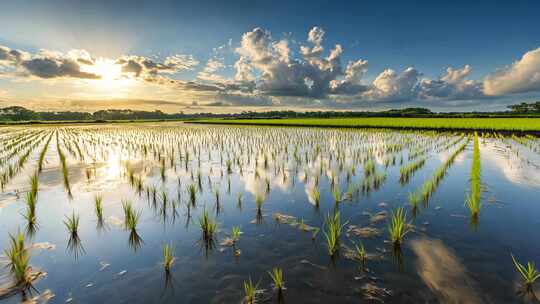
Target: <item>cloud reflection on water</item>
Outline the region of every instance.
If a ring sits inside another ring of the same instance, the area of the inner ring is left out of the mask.
[[[464,266],[457,257],[442,241],[425,238],[411,240],[411,246],[418,259],[416,264],[418,273],[424,282],[435,294],[442,303],[486,303],[478,293],[475,282],[470,278]]]

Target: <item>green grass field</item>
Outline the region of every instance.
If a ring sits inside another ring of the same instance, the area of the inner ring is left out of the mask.
[[[250,125],[300,126],[327,127],[370,127],[393,128],[412,129],[416,128],[421,129],[443,129],[491,131],[540,131],[540,118],[404,118],[382,117],[372,117],[368,118],[341,118],[287,119],[222,119],[200,120],[194,122],[200,123],[223,124]]]

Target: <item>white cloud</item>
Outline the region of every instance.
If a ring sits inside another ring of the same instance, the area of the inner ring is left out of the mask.
[[[300,43],[299,57],[294,58],[287,39],[274,41],[269,31],[258,28],[244,34],[236,51],[240,56],[235,65],[236,71],[236,80],[246,80],[255,81],[258,93],[281,97],[303,97],[315,99],[328,99],[331,95],[334,100],[340,99],[340,106],[347,104],[345,96],[349,96],[350,103],[371,102],[389,102],[409,100],[458,99],[474,98],[483,96],[481,83],[467,79],[472,67],[465,65],[462,69],[449,67],[444,75],[434,80],[421,78],[421,73],[411,66],[400,73],[388,68],[382,72],[370,83],[365,83],[364,78],[368,69],[368,61],[361,59],[350,61],[344,69],[341,64],[341,58],[344,51],[341,45],[337,44],[325,55],[324,41],[325,31],[319,27],[313,27],[308,33],[305,44]]]
[[[488,95],[499,95],[511,93],[518,93],[534,91],[540,91],[540,47],[524,54],[521,59],[515,62],[509,67],[505,68],[487,76],[484,80],[484,92]]]
[[[255,78],[252,73],[252,68],[245,56],[240,56],[240,58],[236,61],[234,65],[236,72],[235,76],[235,80],[241,82],[250,82],[255,80]]]
[[[371,100],[401,100],[415,97],[416,90],[419,77],[421,74],[415,69],[410,67],[399,73],[391,69],[387,69],[378,75],[367,92],[363,92],[362,96]]]
[[[169,56],[165,58],[164,62],[163,62],[165,66],[170,67],[172,72],[174,73],[185,70],[192,70],[195,66],[199,65],[199,61],[192,56],[193,55],[176,54],[176,55]]]
[[[235,65],[237,69],[236,80],[254,80],[253,71],[261,75],[256,80],[258,90],[264,94],[276,96],[300,96],[323,97],[330,92],[330,83],[343,73],[340,63],[342,49],[340,45],[336,45],[330,52],[326,58],[322,56],[323,50],[322,43],[325,31],[315,26],[309,33],[307,40],[312,46],[302,46],[301,51],[303,58],[292,58],[288,40],[284,39],[278,41],[274,41],[269,31],[258,28],[246,33],[242,37],[240,45],[235,51],[241,56]]]
[[[224,68],[225,66],[222,58],[210,58],[207,62],[205,66],[202,71],[201,71],[197,74],[197,78],[204,81],[213,82],[225,82],[226,80],[223,76],[216,74],[216,72]]]
[[[364,91],[368,88],[362,84],[362,80],[368,69],[368,60],[361,60],[353,61],[349,62],[345,70],[344,79],[340,80],[333,80],[330,82],[330,86],[332,94],[337,94],[354,95]]]
[[[422,79],[419,85],[419,97],[423,99],[434,99],[438,98],[455,99],[480,98],[484,97],[482,90],[482,83],[472,80],[468,80],[467,77],[471,71],[471,67],[466,64],[463,68],[459,69],[448,67],[446,71],[446,74],[435,80],[427,79]]]

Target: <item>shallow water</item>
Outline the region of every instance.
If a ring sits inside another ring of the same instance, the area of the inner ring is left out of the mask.
[[[287,303],[358,303],[376,301],[392,303],[518,303],[530,301],[530,295],[518,295],[520,279],[512,263],[511,252],[522,262],[540,260],[539,226],[540,154],[533,149],[540,146],[539,139],[480,137],[482,205],[478,220],[472,220],[464,199],[469,190],[473,140],[460,134],[379,130],[344,130],[295,128],[205,126],[165,123],[159,124],[81,126],[57,128],[4,128],[0,134],[3,144],[35,131],[28,160],[17,174],[7,182],[0,195],[0,231],[2,251],[9,246],[8,234],[19,230],[27,234],[27,243],[32,244],[30,265],[48,274],[33,284],[37,291],[17,294],[0,300],[8,304],[35,297],[36,302],[117,303],[240,303],[244,297],[243,282],[251,278],[261,291],[257,296],[261,302],[278,302],[267,272],[276,266],[283,269],[286,289],[282,300]],[[345,225],[338,257],[328,256],[324,232],[303,231],[300,226],[275,221],[275,213],[291,216],[311,227],[323,228],[325,216],[339,210]],[[37,201],[37,226],[33,235],[26,232],[25,193],[29,191],[29,177],[36,171],[40,153],[51,135],[39,181]],[[415,213],[408,202],[408,194],[418,190],[462,143],[466,149],[459,153],[427,202],[420,202]],[[399,251],[394,250],[387,231],[388,215],[398,207],[405,207],[414,230],[407,234]],[[142,216],[136,229],[140,241],[135,243],[123,226],[122,200],[130,200]],[[198,220],[204,209],[217,220],[219,229],[213,245],[203,241]],[[62,221],[74,212],[80,216],[79,243],[69,247],[69,234]],[[386,177],[379,186],[363,192],[361,187],[366,179],[365,165],[371,159],[375,166],[375,174]],[[162,245],[173,243],[176,259],[169,277],[162,267]],[[400,183],[400,167],[425,156],[425,164],[404,183]],[[220,245],[234,225],[243,231],[235,248]],[[365,264],[351,258],[350,249],[362,241],[369,255]],[[71,196],[67,193],[56,141],[67,158]],[[105,224],[100,228],[94,211],[94,196],[102,194]],[[195,207],[188,209],[188,185],[198,185],[199,173],[202,180]],[[332,179],[340,190],[343,200],[336,204],[332,195]],[[375,235],[356,236],[350,228],[370,228]],[[309,196],[318,178],[320,206]],[[257,216],[255,195],[264,197],[261,214]],[[20,152],[0,167],[3,172],[24,153]],[[130,181],[130,172],[142,183],[141,193]],[[4,144],[0,149],[1,159],[12,150]],[[146,192],[153,187],[157,190],[156,201]],[[161,195],[164,190],[169,198],[164,209]],[[3,267],[1,276],[9,276],[9,269]],[[418,150],[426,153],[408,160]],[[227,172],[227,161],[231,159],[231,173]],[[215,191],[219,193],[219,208],[216,203]],[[164,163],[165,179],[160,175]],[[238,204],[239,192],[243,201]]]

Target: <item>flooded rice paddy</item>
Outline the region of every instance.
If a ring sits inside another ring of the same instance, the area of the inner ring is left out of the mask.
[[[535,137],[407,131],[187,125],[180,123],[47,127],[5,127],[0,129],[0,244],[3,254],[0,258],[0,302],[11,303],[255,303],[535,303],[534,271],[520,275],[519,265],[540,260],[540,140]]]

